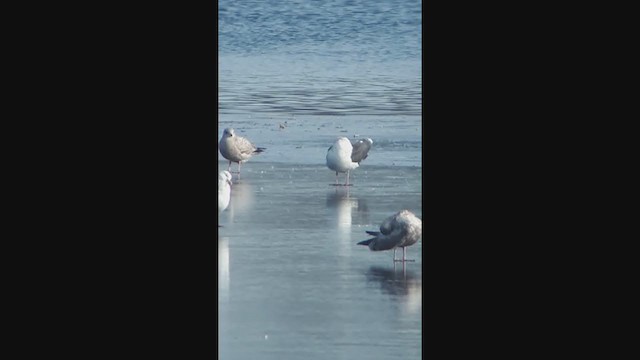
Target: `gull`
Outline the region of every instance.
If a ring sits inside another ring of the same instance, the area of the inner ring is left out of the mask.
[[[230,202],[230,197],[232,181],[232,176],[230,172],[225,170],[220,172],[218,176],[218,215],[220,215],[228,206]]]
[[[224,130],[221,140],[219,143],[219,148],[220,152],[225,159],[229,160],[229,164],[228,171],[231,171],[231,163],[234,162],[238,163],[238,174],[240,174],[241,163],[246,161],[254,154],[258,154],[264,151],[266,148],[257,147],[245,138],[235,134],[235,130],[232,128],[228,128]]]
[[[415,260],[406,260],[406,247],[413,245],[422,237],[422,221],[408,210],[402,210],[384,220],[380,227],[380,232],[366,231],[366,233],[376,237],[359,242],[358,245],[363,245],[368,246],[371,251],[394,250],[394,261],[401,261],[403,262]],[[403,249],[403,255],[402,260],[396,260],[396,251],[399,246]]]
[[[352,160],[353,146],[351,142],[345,137],[341,137],[327,150],[326,160],[326,164],[328,168],[336,172],[336,185],[338,185],[338,173],[346,173],[346,181],[344,186],[349,186],[349,172],[359,166],[359,162],[355,162]]]

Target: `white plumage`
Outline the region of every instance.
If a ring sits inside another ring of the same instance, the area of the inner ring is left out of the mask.
[[[338,183],[338,173],[346,173],[346,179],[345,186],[349,186],[349,172],[359,166],[359,162],[367,156],[362,157],[358,153],[359,161],[355,162],[352,158],[353,150],[353,144],[345,137],[341,137],[328,149],[326,157],[326,164],[328,168],[336,172],[336,186]]]
[[[230,172],[225,170],[220,172],[218,178],[218,215],[220,215],[228,206],[230,202],[231,190],[232,180],[232,176]]]

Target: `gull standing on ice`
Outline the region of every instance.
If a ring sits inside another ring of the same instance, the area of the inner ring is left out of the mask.
[[[370,250],[375,251],[389,250],[394,249],[394,261],[401,261],[403,262],[415,260],[406,260],[406,247],[413,245],[422,237],[422,221],[408,210],[402,210],[386,219],[380,226],[380,232],[368,231],[365,232],[376,237],[358,243],[358,245],[363,245],[368,246]],[[396,260],[396,251],[399,246],[403,249],[403,255],[402,260]]]
[[[336,172],[336,185],[338,185],[338,173],[346,173],[346,181],[344,186],[349,186],[349,172],[359,166],[359,162],[366,158],[368,150],[364,151],[363,150],[367,145],[358,145],[359,150],[355,157],[357,161],[353,160],[353,154],[354,147],[346,137],[341,137],[329,148],[326,157],[326,164],[328,168]]]
[[[235,134],[235,130],[232,128],[226,128],[224,131],[221,139],[219,143],[219,148],[220,152],[225,159],[229,160],[229,164],[228,171],[231,171],[231,163],[234,162],[238,163],[238,174],[240,174],[241,163],[246,161],[254,154],[258,154],[264,151],[266,148],[257,147],[245,138]]]
[[[232,174],[228,171],[220,171],[218,178],[218,215],[220,215],[228,206],[230,202],[230,197],[232,181]]]

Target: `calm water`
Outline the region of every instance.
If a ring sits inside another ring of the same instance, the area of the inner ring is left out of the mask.
[[[230,127],[268,150],[243,165],[241,179],[234,178],[230,207],[218,218],[222,226],[218,234],[219,322],[219,354],[221,359],[417,359],[421,357],[422,242],[408,248],[408,256],[417,262],[394,266],[391,252],[372,252],[356,243],[367,238],[364,230],[376,230],[382,220],[404,207],[422,217],[421,86],[421,1],[220,1],[219,5],[219,139],[224,128]],[[326,149],[340,136],[373,138],[374,146],[368,158],[352,173],[350,189],[332,187],[336,175],[325,167]],[[218,170],[226,169],[228,164],[219,154]]]

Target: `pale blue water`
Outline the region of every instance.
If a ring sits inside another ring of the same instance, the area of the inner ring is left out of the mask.
[[[221,359],[421,359],[421,317],[422,243],[408,248],[409,257],[417,260],[404,268],[391,262],[392,252],[374,253],[355,243],[366,238],[365,230],[375,230],[383,219],[404,207],[422,217],[421,62],[421,1],[261,1],[221,0],[219,4],[219,136],[227,126],[268,150],[243,165],[240,181],[235,176],[230,207],[220,216],[218,268],[219,288],[219,354]],[[367,136],[375,141],[369,157],[353,173],[350,190],[331,187],[336,175],[325,167],[326,150],[341,135],[353,140]],[[218,170],[226,169],[228,164],[219,154]]]

